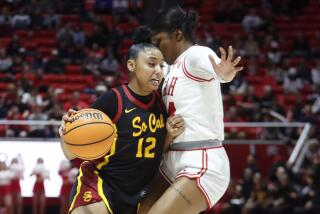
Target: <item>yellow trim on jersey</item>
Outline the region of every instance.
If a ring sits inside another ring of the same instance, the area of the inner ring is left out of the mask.
[[[77,197],[78,197],[78,196],[80,192],[82,183],[81,182],[81,178],[83,175],[83,173],[81,167],[79,169],[79,175],[77,179],[78,183],[77,184],[77,190],[76,194],[73,199],[73,200],[69,209],[69,212],[73,211],[72,210]]]
[[[107,207],[107,208],[111,214],[113,214],[112,210],[108,201],[105,195],[104,196],[103,187],[103,181],[98,175],[98,192],[99,196],[103,199],[104,202]]]
[[[104,156],[104,161],[100,163],[95,167],[99,170],[101,169],[101,168],[109,163],[109,160],[110,156],[114,155],[115,154],[116,146],[117,137],[118,137],[117,133],[117,129],[115,125],[113,123],[113,127],[115,131],[115,136],[113,144],[110,150],[110,153],[108,155]]]

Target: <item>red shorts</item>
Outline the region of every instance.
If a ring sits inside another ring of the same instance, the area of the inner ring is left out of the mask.
[[[44,186],[44,182],[42,181],[36,181],[36,183],[34,185],[33,189],[33,193],[44,193],[45,191]]]
[[[94,164],[90,162],[83,162],[81,166],[79,171],[79,175],[76,183],[75,183],[71,192],[71,205],[69,211],[69,213],[76,208],[81,206],[85,206],[94,203],[98,202],[103,201],[110,213],[137,213],[138,207],[138,203],[134,202],[132,204],[123,201],[119,196],[116,190],[109,186],[106,180],[102,180],[99,176]]]
[[[65,195],[65,196],[69,196],[70,193],[72,188],[72,184],[68,183],[66,183],[62,185],[61,188],[60,192],[60,196]]]
[[[76,208],[81,206],[85,206],[94,203],[99,202],[103,200],[101,196],[99,194],[98,181],[98,177],[99,176],[94,173],[95,169],[93,164],[92,166],[89,162],[84,162],[81,166],[79,170],[79,175],[77,179],[77,181],[75,185],[76,187],[76,191],[75,193],[71,195],[71,203],[69,211],[69,213]]]
[[[19,193],[21,192],[20,181],[19,179],[15,179],[11,181],[11,189],[12,193]]]
[[[5,196],[11,194],[11,188],[10,184],[6,185],[0,185],[0,194],[1,196]]]

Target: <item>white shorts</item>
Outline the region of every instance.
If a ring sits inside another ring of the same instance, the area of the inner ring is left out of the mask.
[[[214,148],[204,149],[182,150],[184,151],[171,150],[167,152],[164,156],[160,167],[160,171],[163,176],[171,183],[176,179],[183,176],[196,180],[199,188],[203,193],[206,199],[208,204],[208,209],[214,206],[224,194],[229,184],[230,178],[230,171],[229,160],[225,150],[222,145]]]

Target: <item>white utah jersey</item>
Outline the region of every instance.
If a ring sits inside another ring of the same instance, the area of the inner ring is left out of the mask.
[[[224,82],[215,72],[208,57],[210,54],[218,64],[220,60],[216,54],[209,48],[196,45],[189,48],[178,57],[174,64],[170,66],[170,70],[165,79],[162,90],[163,99],[169,115],[176,114],[181,115],[185,122],[185,131],[173,141],[175,143],[192,141],[213,140],[224,140],[223,108],[221,91],[220,86],[220,82]]]

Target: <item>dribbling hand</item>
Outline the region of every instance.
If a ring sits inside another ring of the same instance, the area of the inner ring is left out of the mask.
[[[61,122],[61,124],[59,128],[59,135],[61,138],[65,130],[65,124],[66,122],[70,122],[71,120],[71,116],[77,113],[77,111],[72,109],[69,109],[67,113],[68,114],[63,115]]]
[[[217,75],[225,81],[229,82],[229,81],[233,80],[233,79],[237,73],[238,72],[244,69],[242,68],[244,67],[240,66],[236,67],[242,58],[239,56],[234,60],[232,62],[233,54],[233,50],[232,46],[229,46],[228,51],[228,57],[225,50],[225,49],[221,47],[219,49],[221,53],[221,61],[218,65],[215,61],[214,58],[210,55],[208,56],[214,70]]]

